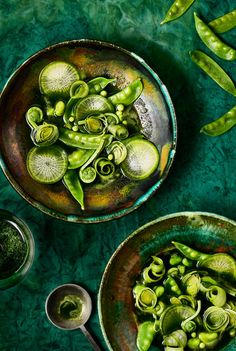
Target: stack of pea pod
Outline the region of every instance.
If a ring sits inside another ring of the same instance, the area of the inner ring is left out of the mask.
[[[83,186],[97,181],[101,184],[106,184],[122,176],[135,180],[142,180],[152,175],[158,166],[159,160],[159,154],[157,148],[141,134],[138,117],[136,123],[128,117],[133,108],[133,104],[141,94],[143,90],[142,80],[138,77],[122,90],[108,95],[106,88],[110,85],[115,85],[115,78],[96,77],[87,81],[77,69],[69,63],[58,61],[53,61],[43,68],[39,77],[39,87],[43,103],[39,106],[31,106],[26,113],[26,120],[31,129],[31,138],[35,146],[28,152],[26,165],[28,172],[33,179],[44,184],[52,184],[62,180],[68,190],[80,205],[82,210],[85,208]]]
[[[236,9],[218,18],[214,19],[207,24],[194,12],[195,27],[199,36],[205,45],[219,58],[223,60],[230,61],[236,60],[236,50],[229,45],[222,41],[218,34],[226,32],[236,27]],[[212,58],[200,50],[194,50],[190,52],[190,56],[193,62],[197,65],[212,79],[223,89],[234,96],[236,96],[236,89],[235,84],[223,68]],[[201,128],[200,132],[213,137],[224,134],[236,125],[236,105],[222,116],[216,119],[216,120],[205,125]],[[181,0],[183,1],[176,0],[170,8],[161,24],[164,24],[177,19],[181,16],[188,10],[195,0]]]

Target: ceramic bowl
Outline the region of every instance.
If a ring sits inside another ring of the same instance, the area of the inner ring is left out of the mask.
[[[26,275],[30,269],[33,263],[35,252],[35,245],[33,236],[31,232],[26,223],[11,213],[7,211],[0,209],[0,222],[6,222],[16,229],[23,241],[26,245],[26,253],[24,258],[20,266],[15,272],[3,279],[0,279],[0,290],[4,290],[13,286],[20,282]]]
[[[110,43],[91,40],[77,40],[60,43],[42,50],[31,57],[19,67],[9,80],[3,90],[0,99],[0,145],[1,165],[5,174],[12,185],[24,199],[43,212],[63,220],[88,223],[105,221],[120,217],[134,210],[152,196],[162,183],[169,171],[175,154],[177,137],[175,112],[168,92],[156,73],[138,56]],[[25,113],[30,106],[40,103],[40,96],[38,82],[40,72],[47,64],[55,60],[65,61],[74,65],[89,79],[93,77],[102,76],[117,78],[117,86],[120,90],[137,77],[141,77],[144,87],[143,93],[135,103],[135,107],[141,126],[142,133],[157,146],[160,154],[160,161],[157,171],[149,178],[143,181],[131,181],[124,177],[117,181],[101,187],[91,185],[85,188],[85,211],[81,210],[79,205],[68,192],[61,182],[51,185],[46,185],[35,182],[29,175],[26,168],[26,157],[29,150],[32,146],[29,129],[25,120]]]
[[[160,253],[169,246],[172,240],[181,242],[200,251],[212,253],[217,252],[226,252],[236,258],[236,222],[214,214],[194,212],[184,212],[170,215],[160,218],[143,226],[129,236],[118,248],[112,256],[106,267],[100,286],[98,303],[99,317],[104,337],[108,346],[109,350],[118,351],[136,351],[137,323],[137,316],[132,295],[132,289],[143,268],[151,256]],[[219,348],[216,350],[233,351],[236,349],[236,338],[234,338],[223,348]],[[150,350],[162,350],[158,345],[154,344]]]

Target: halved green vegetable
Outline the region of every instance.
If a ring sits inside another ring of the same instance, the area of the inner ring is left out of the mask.
[[[44,67],[40,74],[39,79],[39,85],[41,93],[47,96],[51,96],[53,98],[69,98],[70,94],[70,88],[72,84],[76,81],[80,79],[79,74],[76,68],[70,64],[65,62],[57,61],[53,61]]]
[[[28,171],[31,177],[35,180],[41,183],[50,184],[58,182],[64,175],[67,169],[68,160],[67,157],[67,153],[59,146],[52,145],[54,146],[42,147],[33,147],[29,152],[27,156],[27,160],[26,162]]]
[[[88,95],[88,96],[78,101],[78,102],[75,107],[75,116],[77,121],[78,121],[92,114],[97,113],[113,112],[114,108],[112,104],[104,97],[100,95]]]
[[[127,151],[127,155],[125,160],[121,164],[121,168],[124,174],[129,178],[135,180],[142,180],[147,178],[154,173],[159,163],[160,156],[158,151],[154,144],[147,140],[138,138],[132,138],[125,143]]]

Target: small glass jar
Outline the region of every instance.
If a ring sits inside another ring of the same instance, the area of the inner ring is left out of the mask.
[[[32,265],[34,259],[35,249],[35,245],[33,237],[31,232],[26,224],[21,220],[9,212],[5,210],[0,209],[0,290],[6,289],[13,286],[22,280]],[[19,261],[17,265],[17,260]],[[7,266],[7,271],[5,270]]]

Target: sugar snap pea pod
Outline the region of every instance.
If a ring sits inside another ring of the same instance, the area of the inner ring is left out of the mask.
[[[201,128],[200,132],[213,137],[221,135],[225,133],[235,126],[236,124],[236,106],[233,107],[233,108],[217,119],[216,120],[205,125]]]
[[[236,58],[236,50],[231,47],[222,41],[217,36],[210,27],[199,18],[196,13],[194,13],[195,23],[196,30],[199,36],[206,46],[219,57],[222,59],[227,60],[235,60]]]
[[[85,133],[76,132],[69,130],[66,128],[59,128],[59,140],[65,144],[69,146],[84,149],[97,149],[100,144],[101,140],[105,140],[105,146],[107,146],[112,142],[113,136],[109,134],[101,135],[83,134]]]
[[[177,242],[172,241],[172,243],[183,255],[189,259],[194,260],[201,260],[206,258],[210,256],[209,254],[206,254],[193,249],[190,247],[184,244]]]
[[[174,2],[168,11],[164,19],[160,24],[163,24],[174,20],[178,18],[184,14],[190,7],[194,2],[196,0],[175,0]]]
[[[229,93],[235,96],[236,96],[236,89],[234,84],[230,77],[228,75],[214,60],[204,53],[198,50],[197,50],[190,52],[190,56],[193,62],[197,65],[212,79],[223,89]]]
[[[89,166],[83,169],[82,167],[79,172],[79,176],[82,181],[87,184],[91,183],[96,179],[96,175],[97,175],[96,171],[93,166]]]
[[[177,294],[177,296],[182,294],[182,293],[176,281],[173,277],[170,276],[165,280],[164,285],[165,289],[169,290],[175,294],[176,296]]]
[[[81,168],[81,172],[83,170],[94,161],[103,150],[105,148],[106,144],[106,141],[103,137],[100,141],[100,142],[96,150],[95,151],[90,157],[83,165]]]
[[[115,173],[116,175],[116,169],[114,164],[106,158],[105,157],[101,157],[95,160],[94,167],[102,182],[106,182],[116,178]]]
[[[71,97],[66,105],[65,112],[63,116],[63,120],[66,126],[70,125],[70,121],[69,120],[70,117],[75,115],[73,110],[76,105],[76,103],[81,99],[76,97]]]
[[[75,151],[68,155],[68,169],[75,169],[81,167],[91,156],[94,152],[94,149],[79,149]]]
[[[223,307],[225,305],[227,298],[226,293],[224,289],[218,286],[212,285],[206,293],[206,296],[209,301],[215,306],[219,307]]]
[[[236,9],[222,16],[217,18],[208,23],[208,25],[212,28],[215,33],[223,33],[232,29],[236,26]]]
[[[147,321],[144,322],[138,326],[137,345],[138,350],[141,351],[147,351],[150,347],[153,341],[154,337],[156,333],[155,324],[155,322]]]
[[[184,348],[187,344],[187,336],[185,332],[181,329],[179,329],[172,332],[172,333],[164,337],[163,340],[162,344],[166,346],[173,347],[180,347]]]
[[[73,83],[70,88],[70,97],[73,98],[79,98],[77,99],[83,98],[87,96],[89,92],[89,88],[87,83],[82,80],[78,80]]]
[[[72,195],[78,202],[80,205],[82,210],[84,210],[84,194],[83,189],[80,182],[79,178],[74,170],[67,170],[63,178],[63,180],[67,188]]]
[[[216,333],[224,331],[228,325],[230,320],[229,318],[229,314],[223,308],[214,306],[211,306],[205,310],[203,316],[203,325],[206,331],[211,332],[216,332]]]
[[[108,97],[108,100],[114,105],[122,104],[126,106],[127,106],[133,103],[141,94],[143,90],[143,85],[141,79],[142,78],[138,78],[132,82],[127,86],[123,89],[117,93]]]
[[[103,77],[96,77],[88,82],[89,92],[91,94],[93,94],[100,93],[107,85],[116,81],[116,79],[111,79]]]

